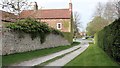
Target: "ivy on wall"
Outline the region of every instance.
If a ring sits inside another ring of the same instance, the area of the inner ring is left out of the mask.
[[[60,32],[60,31],[50,27],[46,24],[44,23],[46,22],[39,22],[34,19],[30,18],[25,18],[27,19],[20,20],[14,23],[8,23],[6,26],[6,27],[11,29],[15,31],[19,31],[19,33],[25,32],[26,33],[30,34],[32,39],[32,40],[37,37],[41,38],[40,39],[41,44],[45,42],[46,38],[47,35],[51,33],[63,36],[62,32]]]

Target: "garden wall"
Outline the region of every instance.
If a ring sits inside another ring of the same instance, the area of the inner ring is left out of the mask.
[[[53,34],[49,34],[46,38],[46,41],[42,44],[41,45],[40,38],[38,37],[32,40],[29,34],[23,33],[22,34],[22,35],[19,35],[22,33],[12,31],[10,30],[5,30],[7,29],[3,30],[2,35],[2,55],[10,54],[23,52],[36,50],[41,49],[54,47],[61,46],[70,45],[70,43],[65,39],[61,36]],[[23,38],[22,36],[23,35]]]

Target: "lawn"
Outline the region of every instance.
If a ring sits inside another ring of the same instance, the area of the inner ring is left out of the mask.
[[[120,66],[112,59],[100,48],[96,45],[92,44],[90,44],[90,45],[86,51],[81,54],[73,60],[64,66]]]
[[[33,51],[21,53],[8,55],[4,56],[2,56],[2,64],[3,66],[7,66],[11,64],[18,63],[22,61],[28,60],[39,57],[45,56],[49,54],[50,54],[63,50],[67,49],[76,45],[81,44],[79,42],[75,42],[70,45],[66,46],[61,46],[53,48],[45,49],[44,49]]]

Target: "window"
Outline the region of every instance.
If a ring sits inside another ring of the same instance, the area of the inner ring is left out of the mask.
[[[57,23],[57,29],[62,29],[62,24],[61,23]]]

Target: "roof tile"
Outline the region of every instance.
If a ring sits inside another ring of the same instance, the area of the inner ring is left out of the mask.
[[[21,12],[20,17],[21,18],[33,17],[36,18],[43,18],[41,19],[52,18],[50,19],[55,18],[71,18],[71,15],[69,9],[43,9],[45,10],[41,9],[43,10],[25,10]]]

